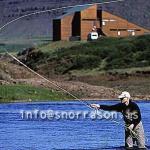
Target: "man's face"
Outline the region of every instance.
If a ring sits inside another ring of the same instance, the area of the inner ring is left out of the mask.
[[[127,98],[121,98],[121,103],[125,104],[127,106],[129,103],[129,99]]]

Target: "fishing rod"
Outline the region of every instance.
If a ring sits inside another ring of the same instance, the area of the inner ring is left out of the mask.
[[[23,66],[31,72],[38,76],[39,77],[43,79],[47,82],[58,88],[58,89],[63,91],[65,93],[69,95],[75,99],[76,100],[77,100],[87,106],[91,108],[89,103],[80,99],[71,93],[60,86],[53,81],[52,81],[41,75],[32,69],[30,68],[26,65],[13,55],[11,54],[6,50],[5,51],[9,56],[15,60],[20,64]]]
[[[5,50],[7,54],[15,60],[20,64],[36,75],[43,79],[49,83],[53,85],[64,92],[68,94],[74,98],[76,99],[74,100],[77,100],[85,105],[91,109],[93,109],[88,102],[84,101],[83,100],[78,98],[74,95],[68,91],[58,85],[52,81],[51,81],[45,77],[36,72],[30,68],[26,65],[13,55],[11,54],[6,50]],[[123,126],[127,129],[131,130],[130,131],[134,136],[134,137],[138,138],[138,135],[132,130],[125,125],[125,126],[120,122],[113,120],[110,121],[113,122]],[[98,109],[94,109],[96,110],[96,114],[98,115]]]
[[[51,81],[45,77],[36,72],[32,69],[30,68],[26,65],[13,55],[11,54],[6,50],[5,50],[8,55],[15,60],[20,64],[36,75],[43,79],[49,83],[53,85],[64,92],[68,94],[74,98],[76,99],[74,100],[77,100],[85,105],[91,109],[93,109],[87,101],[82,101],[84,100],[80,99],[68,91],[58,85],[52,81]],[[120,122],[113,120],[110,121],[116,123],[125,127],[125,128],[130,130],[130,132],[132,132],[135,137],[138,138],[136,133],[125,125],[125,126]],[[98,109],[94,109],[96,110],[96,114],[98,115]]]
[[[32,69],[30,68],[26,65],[13,55],[11,54],[6,50],[5,51],[9,56],[15,60],[20,64],[36,75],[41,78],[48,82],[49,83],[53,85],[64,92],[71,96],[76,100],[80,102],[86,106],[91,109],[93,109],[88,102],[84,100],[79,98],[68,91],[57,84],[53,81],[52,81],[41,75]],[[139,138],[137,134],[127,126],[118,121],[112,120],[110,120],[110,121],[122,126],[126,128],[125,129],[130,131],[132,133],[131,135],[134,139],[134,137],[138,139]],[[96,113],[96,115],[100,116],[98,114],[98,109],[95,109]],[[133,133],[133,137],[132,135]]]
[[[124,130],[129,130],[132,134],[131,135],[133,139],[134,137],[138,139],[139,138],[136,132],[131,129],[125,124],[124,125],[121,121],[111,120],[113,119],[109,120],[110,121],[119,125],[120,125],[126,129]],[[96,113],[99,117],[98,111],[100,110],[96,109]],[[101,116],[100,115],[100,117],[101,117]],[[147,139],[147,141],[148,141],[148,140]]]
[[[41,75],[32,69],[30,68],[26,65],[13,55],[11,54],[6,50],[5,50],[8,55],[15,60],[20,64],[36,75],[43,79],[49,83],[53,85],[64,92],[68,94],[74,98],[76,98],[74,99],[82,103],[86,106],[90,108],[91,109],[93,109],[88,102],[84,101],[81,99],[80,99],[68,91],[63,88],[52,81],[51,81],[45,77]],[[110,121],[116,123],[125,127],[125,129],[129,129],[130,131],[134,136],[134,137],[138,138],[137,134],[132,130],[125,125],[125,126],[120,122],[113,120]],[[98,115],[98,109],[94,109],[96,110],[96,114]]]

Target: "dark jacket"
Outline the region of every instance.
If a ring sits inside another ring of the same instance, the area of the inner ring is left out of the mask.
[[[128,106],[126,106],[126,105],[122,103],[117,103],[119,104],[109,106],[107,105],[100,105],[100,109],[110,111],[114,111],[121,112],[123,115],[124,120],[127,126],[128,125],[134,124],[134,127],[136,127],[137,123],[138,125],[141,120],[141,114],[140,110],[138,106],[135,102],[130,101]]]

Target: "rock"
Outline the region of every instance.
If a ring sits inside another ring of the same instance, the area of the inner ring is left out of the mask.
[[[10,83],[11,82],[3,81],[5,80],[0,80],[0,85],[9,85]]]

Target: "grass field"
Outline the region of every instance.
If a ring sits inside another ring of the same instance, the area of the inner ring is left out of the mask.
[[[49,89],[43,88],[35,87],[28,85],[0,85],[0,103],[7,102],[14,102],[31,101],[45,101],[62,100],[70,98],[64,94],[60,93],[62,92],[57,92]]]

